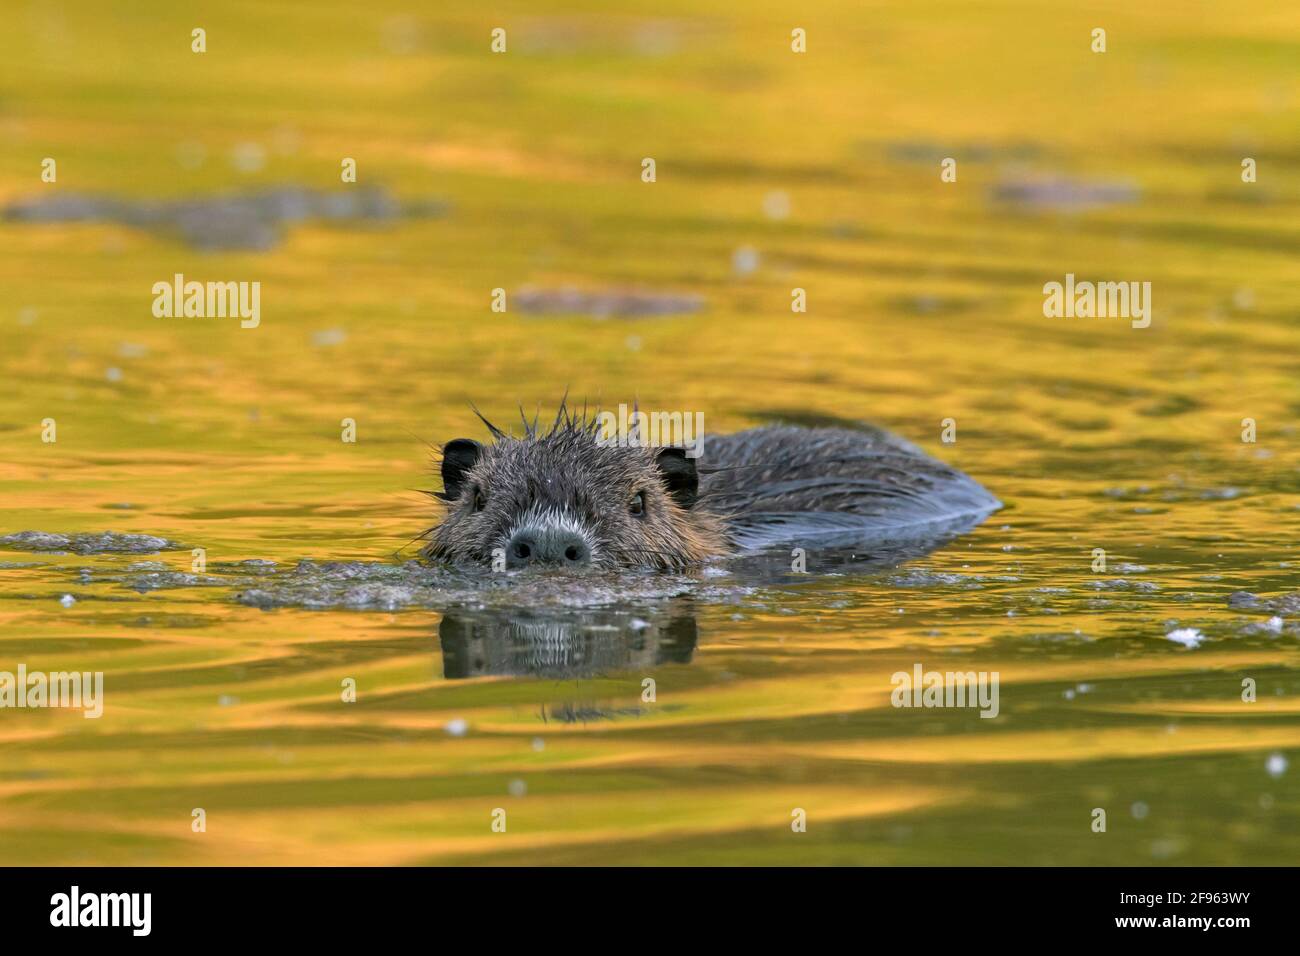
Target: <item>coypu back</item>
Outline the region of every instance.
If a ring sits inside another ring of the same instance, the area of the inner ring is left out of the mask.
[[[731,539],[742,549],[810,535],[853,534],[905,537],[973,526],[1002,504],[967,475],[929,456],[911,444],[879,429],[813,428],[769,426],[721,436],[711,436],[705,444],[700,504],[715,512],[727,515]]]

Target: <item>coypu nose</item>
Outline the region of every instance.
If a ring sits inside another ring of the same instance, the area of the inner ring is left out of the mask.
[[[591,555],[589,545],[579,533],[566,529],[544,530],[528,529],[517,532],[510,541],[506,549],[508,566],[516,568],[540,563],[555,564],[567,567],[580,567],[589,564]]]

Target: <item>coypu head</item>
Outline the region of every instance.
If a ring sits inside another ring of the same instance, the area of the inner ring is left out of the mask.
[[[510,436],[483,419],[495,439],[490,445],[463,438],[448,442],[442,449],[441,474],[445,491],[433,495],[447,504],[443,521],[425,533],[430,540],[422,555],[454,562],[492,564],[495,550],[509,568],[546,565],[578,569],[655,568],[668,570],[688,568],[726,551],[722,518],[697,505],[699,480],[695,462],[681,448],[656,448],[601,442],[597,419],[569,414],[564,404],[548,432],[525,420],[523,437]]]

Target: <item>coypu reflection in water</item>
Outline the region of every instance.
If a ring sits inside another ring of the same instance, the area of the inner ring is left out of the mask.
[[[666,606],[623,609],[578,609],[447,611],[438,627],[446,679],[457,679],[491,675],[532,676],[553,678],[590,676],[598,673],[648,669],[659,665],[690,663],[697,643],[697,629],[694,614],[685,602],[675,601]]]
[[[779,543],[899,542],[966,531],[1002,505],[974,480],[893,435],[875,428],[766,426],[706,440],[701,465],[682,447],[648,447],[636,440],[611,442],[599,435],[600,418],[571,413],[563,402],[549,431],[525,420],[523,436],[509,435],[479,415],[495,440],[490,445],[459,438],[444,445],[440,470],[445,490],[431,494],[447,505],[442,521],[428,530],[422,556],[451,562],[486,564],[496,559],[512,569],[546,564],[575,569],[653,568],[678,571]]]
[[[663,664],[689,664],[700,639],[693,599],[681,596],[666,600],[614,607],[574,608],[543,606],[532,608],[448,609],[438,627],[446,679],[492,676],[582,677],[611,672],[644,670]],[[951,532],[889,543],[865,553],[854,547],[825,545],[808,562],[809,573],[849,572],[860,573],[885,571],[929,552],[952,537]],[[771,548],[745,555],[734,562],[732,578],[746,586],[795,583],[808,575],[792,572],[787,549]]]

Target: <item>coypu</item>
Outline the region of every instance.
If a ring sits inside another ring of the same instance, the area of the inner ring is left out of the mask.
[[[709,459],[701,468],[684,448],[601,441],[598,418],[570,412],[563,402],[549,431],[525,419],[521,438],[505,433],[479,414],[495,441],[487,445],[461,437],[444,445],[440,469],[444,492],[425,492],[448,505],[442,522],[426,531],[422,557],[465,563],[502,562],[509,568],[540,564],[603,569],[642,567],[678,571],[770,543],[845,534],[900,539],[923,527],[972,526],[1001,504],[970,478],[889,433],[874,429],[772,425],[709,438]]]

